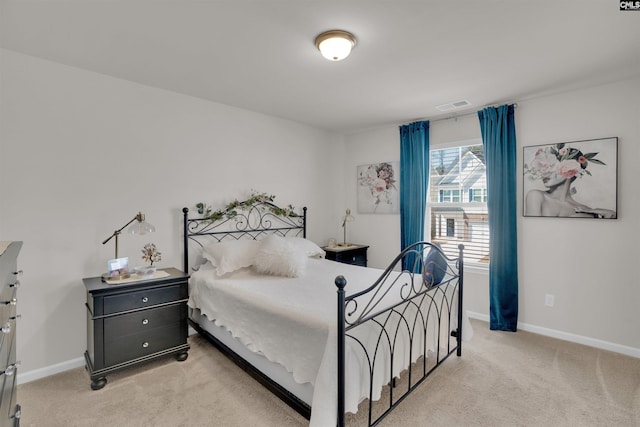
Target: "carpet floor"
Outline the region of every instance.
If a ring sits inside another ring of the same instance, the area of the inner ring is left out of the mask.
[[[486,322],[472,320],[475,335],[472,340],[463,344],[463,357],[451,357],[379,425],[384,426],[609,426],[640,427],[640,359],[521,331],[514,333],[490,331]],[[18,386],[18,401],[22,406],[21,426],[65,427],[192,426],[264,426],[268,427],[307,426],[309,422],[273,395],[201,337],[193,334],[189,339],[189,357],[184,363],[168,358],[109,375],[107,384],[102,390],[92,391],[88,374],[84,368],[79,368]],[[349,427],[363,425],[366,416],[360,412],[347,418]]]

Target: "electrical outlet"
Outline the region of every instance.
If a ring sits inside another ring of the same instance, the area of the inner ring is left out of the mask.
[[[552,307],[554,306],[555,299],[554,295],[550,294],[546,294],[545,297],[545,306]]]

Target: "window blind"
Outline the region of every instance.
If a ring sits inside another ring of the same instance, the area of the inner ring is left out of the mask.
[[[446,254],[451,257],[457,257],[459,244],[465,244],[465,261],[483,264],[489,264],[489,233],[487,203],[486,172],[482,145],[471,145],[430,151],[430,183],[429,200],[427,206],[430,225],[430,241],[440,244]]]

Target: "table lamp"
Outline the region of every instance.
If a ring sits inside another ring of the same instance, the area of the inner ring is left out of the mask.
[[[343,242],[340,246],[350,246],[350,245],[347,241],[346,237],[347,233],[347,222],[351,222],[355,220],[355,219],[351,214],[351,213],[350,209],[346,209],[345,216],[344,216],[342,225],[343,229]]]
[[[115,257],[114,261],[118,259],[118,238],[121,233],[127,226],[132,225],[127,231],[129,234],[142,235],[152,232],[155,232],[155,227],[146,221],[143,213],[139,212],[136,216],[119,229],[115,230],[111,236],[110,236],[102,242],[103,245],[115,237]],[[126,267],[116,274],[111,274],[112,268],[108,268],[111,271],[102,275],[103,279],[117,280],[127,278],[131,275]]]

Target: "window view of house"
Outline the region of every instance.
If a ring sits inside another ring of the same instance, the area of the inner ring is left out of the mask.
[[[482,144],[434,150],[431,150],[430,169],[430,186],[428,206],[428,216],[430,224],[430,241],[439,243],[448,256],[457,256],[459,243],[465,244],[465,258],[468,262],[489,264],[489,236],[485,163]]]

